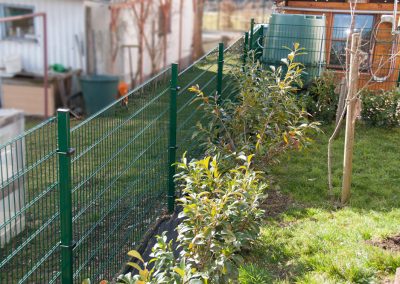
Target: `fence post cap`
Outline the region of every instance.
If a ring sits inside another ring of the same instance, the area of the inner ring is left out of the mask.
[[[58,107],[57,112],[63,112],[61,113],[70,112],[70,109],[66,108],[59,108]]]

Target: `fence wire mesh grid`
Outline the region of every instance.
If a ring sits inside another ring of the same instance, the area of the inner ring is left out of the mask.
[[[167,176],[168,122],[169,86],[170,68],[129,95],[127,105],[123,99],[72,129],[71,134],[71,145],[76,145],[76,152],[72,161],[73,234],[76,245],[74,252],[74,277],[81,279],[90,276],[92,280],[110,279],[126,258],[126,252],[135,247],[142,236],[160,214],[164,206],[165,185]]]
[[[53,118],[27,132],[22,136],[18,137],[0,148],[1,160],[0,215],[0,277],[1,283],[14,283],[18,282],[37,283],[50,283],[59,276],[59,239],[58,234],[60,230],[59,223],[59,193],[58,180],[56,119]]]
[[[79,283],[87,277],[96,282],[102,279],[112,279],[128,260],[126,253],[137,246],[146,231],[150,228],[157,218],[166,212],[169,164],[168,160],[171,92],[171,67],[131,92],[123,98],[83,121],[71,121],[71,129],[67,125],[68,138],[60,136],[61,118],[53,118],[30,130],[0,148],[1,179],[0,196],[0,213],[2,217],[0,224],[0,283],[58,283],[62,281],[62,251],[71,247],[72,255],[71,263],[73,282]],[[177,93],[176,108],[177,121],[176,128],[177,159],[187,150],[193,157],[199,154],[197,141],[191,140],[197,121],[204,120],[204,114],[194,100],[196,95],[187,90],[191,85],[199,85],[206,95],[214,95],[217,89],[218,48],[215,48],[179,74],[177,80],[180,88]],[[60,139],[68,139],[70,146],[76,150],[69,159],[70,176],[71,222],[70,232],[73,243],[66,247],[60,241],[65,230],[62,219],[67,209],[60,191],[65,185],[62,181],[65,174],[61,161],[63,153]],[[235,67],[240,67],[243,53],[243,38],[225,51],[225,59],[222,96],[227,98],[236,92],[229,74]]]

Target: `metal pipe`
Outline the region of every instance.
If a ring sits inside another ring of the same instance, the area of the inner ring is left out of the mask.
[[[45,109],[45,118],[49,118],[48,105],[48,51],[47,32],[47,17],[46,13],[43,13],[42,17],[43,21],[43,46],[44,66],[44,81]]]
[[[48,63],[48,58],[47,37],[47,17],[46,13],[42,12],[38,12],[40,13],[35,13],[17,16],[8,17],[2,18],[0,18],[0,23],[6,22],[19,21],[17,20],[29,19],[37,17],[42,17],[43,21],[43,53],[44,59],[43,57],[44,73],[44,89],[45,103],[44,110],[45,114],[45,118],[49,118],[48,107],[48,67],[47,69]]]
[[[292,7],[277,7],[278,10],[295,11],[300,11],[319,12],[324,12],[343,13],[348,13],[348,10],[344,9],[333,9],[313,8],[304,8],[298,7],[300,8]],[[355,10],[355,13],[358,14],[387,14],[391,12],[392,11],[386,10]]]
[[[46,14],[42,12],[39,13],[35,13],[22,15],[18,16],[14,16],[2,18],[0,18],[0,23],[5,22],[21,20],[26,19],[32,18],[40,16],[44,16]]]

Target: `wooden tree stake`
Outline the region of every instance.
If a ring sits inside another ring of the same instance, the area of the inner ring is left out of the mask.
[[[400,268],[399,266],[396,270],[396,276],[395,274],[394,284],[400,284]]]
[[[344,156],[343,173],[342,188],[341,203],[344,204],[348,202],[350,195],[352,172],[353,146],[354,142],[355,120],[356,117],[355,112],[356,102],[356,98],[358,87],[359,59],[360,34],[356,33],[352,34],[351,49],[350,65],[349,76],[349,84],[347,97],[346,102],[347,106],[346,121],[346,130],[345,137]]]

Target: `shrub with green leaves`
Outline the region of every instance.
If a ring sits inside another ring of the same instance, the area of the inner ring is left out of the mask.
[[[362,118],[367,124],[375,126],[388,127],[393,127],[400,126],[400,89],[396,87],[396,89],[388,91],[374,91],[364,90],[361,95],[362,105]]]
[[[221,158],[209,156],[201,160],[188,161],[185,156],[177,166],[180,171],[176,178],[182,189],[182,197],[177,201],[182,207],[182,211],[179,216],[183,220],[177,228],[178,236],[177,240],[181,252],[179,257],[175,258],[171,245],[171,241],[168,242],[165,233],[157,238],[157,242],[152,249],[151,260],[146,263],[138,252],[133,250],[127,254],[137,261],[127,263],[137,270],[137,274],[129,273],[118,278],[118,283],[133,284],[152,284],[159,283],[178,284],[237,283],[239,275],[238,268],[242,261],[240,253],[243,249],[248,248],[257,238],[259,234],[259,226],[263,213],[259,206],[264,194],[267,185],[260,176],[260,172],[254,171],[251,166],[253,155],[247,156],[240,154],[237,158],[237,165],[230,169],[222,170],[220,166]]]
[[[172,241],[167,242],[167,237],[165,231],[161,236],[157,236],[157,241],[153,248],[150,257],[152,257],[149,262],[145,262],[139,252],[132,250],[127,254],[137,262],[129,262],[128,264],[136,270],[137,274],[131,272],[127,274],[118,276],[116,283],[127,284],[204,284],[208,283],[207,279],[203,277],[203,274],[198,272],[191,264],[187,262],[185,256],[177,260],[172,249]]]
[[[306,93],[302,94],[301,98],[305,103],[305,105],[308,111],[313,118],[324,123],[329,123],[335,120],[338,103],[339,96],[335,92],[337,85],[335,80],[334,73],[330,71],[326,71],[319,77],[315,78]]]
[[[219,158],[215,156],[189,162],[185,158],[177,165],[181,172],[176,179],[181,183],[183,196],[177,202],[184,208],[179,217],[184,219],[178,227],[178,238],[182,249],[181,256],[186,258],[187,262],[200,271],[204,273],[211,283],[237,283],[238,273],[238,266],[242,261],[240,254],[241,250],[248,247],[259,235],[259,224],[264,212],[258,207],[267,185],[261,179],[258,172],[251,169],[252,156],[239,155],[239,164],[230,170],[222,171],[219,166]]]
[[[190,89],[197,94],[197,100],[201,100],[201,105],[208,116],[209,123],[205,125],[198,123],[199,131],[194,135],[200,135],[207,145],[208,154],[213,155],[220,153],[227,155],[237,152],[243,152],[247,155],[256,153],[258,162],[262,161],[263,166],[274,163],[279,161],[279,154],[291,149],[301,149],[310,143],[309,133],[318,130],[318,123],[308,121],[308,113],[303,109],[296,95],[302,84],[301,78],[303,71],[303,66],[295,60],[296,56],[300,55],[302,51],[297,43],[287,57],[282,60],[283,66],[278,67],[264,68],[261,63],[256,60],[249,60],[243,71],[239,70],[233,73],[240,90],[234,101],[226,101],[220,104],[218,95],[211,96],[204,94],[196,85]]]

